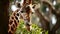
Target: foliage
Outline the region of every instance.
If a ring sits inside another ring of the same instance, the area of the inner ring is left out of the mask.
[[[45,14],[47,6],[46,5],[42,5],[41,8],[41,9]]]
[[[42,34],[42,28],[38,27],[36,24],[32,24],[31,27],[31,31],[27,31],[25,28],[24,21],[21,19],[18,26],[16,30],[16,33],[14,34]],[[45,33],[47,34],[47,32]]]

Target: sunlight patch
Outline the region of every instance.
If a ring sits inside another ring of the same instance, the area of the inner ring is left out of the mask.
[[[52,24],[54,24],[55,25],[57,20],[56,19],[55,15],[53,15],[51,19],[52,19]]]
[[[16,11],[17,9],[18,8],[14,5],[11,6],[12,11]]]
[[[49,10],[48,6],[46,9],[47,13]]]
[[[53,1],[53,5],[56,5],[56,1]]]

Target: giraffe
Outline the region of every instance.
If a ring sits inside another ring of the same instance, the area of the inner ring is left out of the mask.
[[[31,21],[30,21],[30,17],[32,12],[31,5],[32,4],[32,0],[29,0],[29,1],[28,0],[24,0],[23,5],[22,6],[20,6],[20,3],[17,4],[19,8],[20,7],[20,8],[13,12],[12,15],[9,17],[9,24],[8,24],[8,34],[14,34],[19,23],[19,21],[21,17],[23,19],[26,26],[26,29],[29,31],[30,31],[30,23]],[[24,11],[24,10],[26,10]],[[28,2],[27,1],[28,1]]]

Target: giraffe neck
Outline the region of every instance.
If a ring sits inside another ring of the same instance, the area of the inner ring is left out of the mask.
[[[13,12],[9,19],[9,24],[8,25],[9,29],[8,30],[8,34],[14,34],[15,31],[18,25],[20,16],[19,11],[20,10],[15,10],[17,11]]]

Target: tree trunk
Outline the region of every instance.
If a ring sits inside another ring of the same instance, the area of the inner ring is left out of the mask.
[[[56,32],[54,31],[48,31],[48,34],[56,34]]]
[[[7,34],[8,32],[7,33],[8,27],[8,10],[9,4],[9,0],[0,0],[0,34]]]

